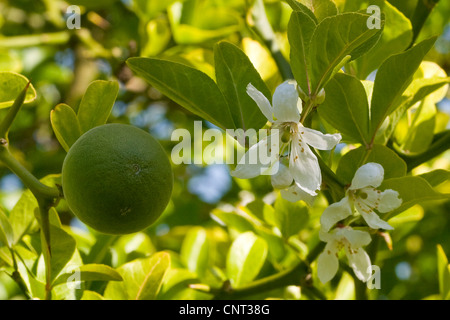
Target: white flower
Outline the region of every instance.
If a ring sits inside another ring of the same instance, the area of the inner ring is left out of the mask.
[[[324,231],[330,230],[333,225],[339,221],[344,219],[352,214],[355,208],[362,216],[370,228],[375,229],[380,229],[391,230],[394,228],[381,219],[373,210],[376,210],[381,213],[385,213],[393,210],[399,207],[402,202],[397,191],[389,189],[382,192],[376,188],[380,186],[384,178],[384,169],[379,163],[367,163],[357,170],[345,197],[339,202],[331,204],[323,213],[321,217],[321,224]]]
[[[299,122],[302,109],[302,102],[298,95],[296,81],[290,80],[284,82],[277,87],[273,96],[273,107],[266,97],[251,84],[247,85],[247,93],[257,104],[261,111],[272,124],[271,133],[249,149],[231,174],[236,177],[244,179],[252,178],[262,174],[277,174],[280,168],[279,162],[283,158],[288,159],[288,173],[283,172],[272,180],[276,189],[280,182],[284,189],[290,187],[293,182],[302,191],[312,196],[316,196],[322,181],[321,172],[317,158],[311,150],[309,146],[322,150],[332,150],[341,139],[341,134],[324,134],[318,131],[305,127]],[[251,159],[257,159],[262,153],[261,149],[269,155],[264,163],[260,160],[251,162]]]
[[[318,235],[322,241],[327,242],[324,251],[318,256],[318,276],[321,282],[325,283],[332,279],[337,273],[339,265],[339,260],[338,255],[342,248],[344,248],[350,266],[359,280],[366,282],[372,276],[372,270],[370,258],[362,247],[367,245],[371,242],[371,238],[368,232],[353,229],[349,227],[345,227],[335,229],[328,233],[321,230]]]

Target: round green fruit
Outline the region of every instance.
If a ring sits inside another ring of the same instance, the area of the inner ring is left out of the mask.
[[[82,222],[100,232],[110,234],[126,234],[143,230],[158,219],[166,207],[170,199],[173,185],[173,175],[170,162],[162,146],[148,133],[131,125],[117,124],[106,124],[94,128],[82,135],[71,147],[64,161],[62,171],[62,184],[64,195],[70,209]]]

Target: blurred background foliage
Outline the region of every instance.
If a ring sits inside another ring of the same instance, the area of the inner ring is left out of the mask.
[[[14,152],[38,178],[60,172],[65,152],[54,136],[49,119],[50,111],[59,103],[67,103],[75,109],[90,82],[97,79],[119,81],[120,91],[109,121],[129,123],[148,131],[161,142],[169,155],[176,142],[171,142],[171,132],[177,128],[187,128],[193,135],[193,121],[199,119],[163,96],[131,73],[125,64],[127,58],[135,56],[156,56],[193,66],[214,78],[213,44],[224,38],[242,48],[272,91],[282,80],[276,61],[267,47],[275,42],[285,60],[290,59],[286,31],[291,9],[285,2],[275,0],[257,1],[245,0],[160,0],[156,1],[138,0],[61,1],[57,0],[0,0],[0,70],[21,73],[31,80],[37,91],[37,99],[22,110],[10,133]],[[265,210],[261,199],[265,196],[270,200],[272,188],[267,176],[245,181],[231,179],[227,165],[188,165],[174,165],[175,182],[172,202],[158,222],[143,233],[111,239],[107,236],[102,244],[112,246],[102,259],[115,268],[134,258],[165,249],[173,252],[172,267],[183,266],[170,274],[161,298],[191,298],[204,296],[191,290],[172,290],[170,279],[179,273],[173,287],[183,279],[191,279],[188,269],[195,270],[184,257],[187,247],[202,237],[208,238],[208,263],[223,268],[226,259],[225,255],[235,234],[216,221],[226,219],[226,212],[241,210],[240,204],[253,203],[244,209],[258,215]],[[391,233],[393,248],[382,245],[378,257],[382,272],[381,290],[371,290],[374,297],[382,299],[421,299],[438,293],[436,245],[441,244],[448,256],[450,252],[450,202],[438,202],[415,206],[397,217],[396,229]],[[439,1],[417,38],[424,39],[432,35],[440,35],[434,47],[425,60],[434,61],[450,74],[450,1]],[[0,203],[6,211],[11,210],[24,190],[21,182],[4,167],[0,167]],[[88,230],[74,219],[63,200],[58,209],[63,224],[72,226],[75,232],[81,254],[88,254],[92,244],[103,237]],[[307,227],[299,233],[294,242],[300,249],[308,244],[303,242],[317,225],[325,201],[318,198]],[[416,174],[439,168],[449,170],[450,155],[448,151],[438,158],[415,169]],[[79,5],[81,9],[81,29],[68,30],[66,23],[68,5]],[[20,295],[19,290],[9,278],[0,273],[0,300]],[[389,0],[404,16],[411,19],[417,1]],[[349,275],[336,279],[337,298],[351,298]],[[259,28],[261,16],[252,14],[264,4],[271,30]],[[448,120],[450,113],[449,94],[437,104],[438,112]],[[273,294],[277,297],[298,298],[298,292],[289,287],[286,292]],[[273,272],[273,264],[262,266],[259,276]],[[450,184],[448,180],[437,188],[442,192],[450,192]],[[337,0],[338,9],[344,9],[345,1]],[[210,279],[220,279],[220,275],[201,275]],[[289,255],[277,260],[288,265]],[[203,129],[212,128],[211,124],[204,122]],[[6,110],[0,110],[1,119]],[[348,150],[342,144],[340,150]]]

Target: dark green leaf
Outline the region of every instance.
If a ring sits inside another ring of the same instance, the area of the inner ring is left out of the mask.
[[[313,94],[317,94],[326,84],[333,75],[338,72],[344,62],[358,58],[375,45],[381,35],[382,29],[369,29],[367,26],[367,20],[370,16],[366,14],[358,13],[345,13],[339,15],[326,18],[317,26],[311,39],[310,50],[310,54],[311,85]],[[380,24],[384,26],[384,21]]]
[[[419,176],[424,179],[433,187],[435,187],[442,183],[447,181],[450,180],[450,171],[441,169],[437,169],[420,175]]]
[[[236,127],[232,118],[229,107],[223,95],[214,81],[205,74],[193,68],[177,63],[165,60],[146,58],[130,58],[126,62],[134,72],[143,78],[169,98],[188,110],[224,129],[235,129]]]
[[[109,116],[117,96],[119,88],[117,81],[110,81],[96,80],[91,83],[87,89],[80,103],[77,114],[78,122],[83,133],[97,126],[105,124]]]
[[[362,144],[367,145],[370,140],[369,133],[369,109],[367,96],[363,84],[355,77],[343,73],[339,73],[325,86],[326,98],[324,102],[318,109],[319,115],[345,136],[347,136]]]
[[[250,96],[246,92],[247,85],[250,83],[266,96],[270,102],[271,96],[270,91],[249,59],[242,50],[230,43],[222,41],[215,45],[214,50],[214,55],[216,79],[219,88],[227,100],[230,108],[231,115],[236,126],[245,130],[252,128],[258,130],[268,121],[262,113],[257,105]]]
[[[274,205],[275,210],[273,219],[274,217],[275,226],[280,230],[283,237],[287,239],[291,236],[297,234],[301,230],[306,227],[309,219],[308,209],[304,203],[299,201],[294,203],[284,199],[279,195]]]
[[[400,54],[393,55],[383,62],[378,71],[376,76],[371,103],[371,135],[375,134],[387,116],[395,110],[400,104],[400,99],[403,93],[411,82],[413,76],[423,59],[434,43],[437,38],[433,37],[418,44],[412,48]]]
[[[375,144],[364,163],[363,162],[367,151],[364,145],[358,148],[350,151],[343,156],[340,161],[336,173],[345,183],[350,184],[357,169],[365,163],[372,162],[378,163],[384,167],[384,179],[396,178],[405,176],[407,168],[405,162],[392,150],[385,146],[381,145]]]
[[[294,11],[291,15],[288,26],[288,38],[290,46],[290,59],[292,71],[298,84],[303,91],[309,95],[311,94],[310,73],[310,58],[309,53],[310,41],[316,27],[316,22],[307,14],[301,11],[297,12]]]

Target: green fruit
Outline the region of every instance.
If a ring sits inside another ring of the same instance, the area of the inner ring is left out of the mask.
[[[81,136],[71,147],[64,161],[62,171],[62,184],[64,195],[69,207],[78,218],[87,225],[100,232],[111,234],[124,234],[136,232],[146,228],[158,219],[166,207],[171,197],[173,182],[173,175],[170,162],[162,146],[148,133],[131,125],[117,124],[106,124],[92,129]]]

